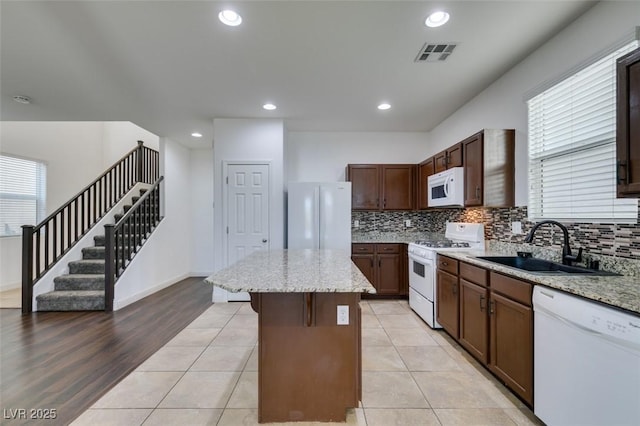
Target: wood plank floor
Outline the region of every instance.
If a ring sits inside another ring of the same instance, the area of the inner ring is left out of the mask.
[[[0,407],[3,416],[0,423],[5,424],[10,409],[57,409],[57,419],[42,424],[68,424],[89,407],[111,388],[164,345],[212,305],[212,286],[204,283],[202,278],[188,278],[146,298],[115,312],[43,312],[23,316],[18,309],[0,309]]]

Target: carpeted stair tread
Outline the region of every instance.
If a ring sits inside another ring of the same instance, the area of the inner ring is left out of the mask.
[[[87,247],[82,249],[83,259],[87,260],[90,259],[104,259],[105,257],[105,247],[103,246],[96,246],[92,247]]]
[[[69,269],[69,274],[104,274],[105,270],[105,259],[82,259],[84,260],[73,261],[68,263]]]
[[[104,291],[98,291],[91,290],[87,291],[55,291],[39,295],[36,298],[38,305],[38,311],[79,311],[104,310]]]
[[[60,291],[87,290],[104,291],[105,285],[105,278],[104,274],[71,274],[67,275],[62,275],[54,278],[54,291]]]

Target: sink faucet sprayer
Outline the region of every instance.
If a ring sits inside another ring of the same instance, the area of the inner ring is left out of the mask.
[[[535,232],[541,225],[546,224],[553,224],[558,226],[562,230],[563,234],[562,259],[562,264],[571,266],[572,262],[582,262],[582,247],[579,248],[579,251],[577,256],[572,255],[571,248],[570,248],[568,231],[566,227],[560,223],[556,221],[552,220],[545,220],[535,224],[528,234],[524,241],[524,242],[529,243],[533,242],[533,237]]]

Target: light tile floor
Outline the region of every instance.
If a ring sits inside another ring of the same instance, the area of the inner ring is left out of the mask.
[[[361,407],[348,411],[347,424],[377,426],[408,425],[542,425],[527,408],[443,332],[432,330],[411,311],[406,301],[362,301],[363,395]],[[248,303],[215,304],[78,418],[72,425],[257,425],[257,316]]]

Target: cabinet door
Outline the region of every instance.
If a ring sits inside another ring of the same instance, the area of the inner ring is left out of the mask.
[[[463,167],[463,161],[464,157],[462,143],[457,143],[447,149],[446,153],[447,157],[446,162],[447,168],[458,167]]]
[[[375,210],[379,209],[380,202],[379,198],[380,190],[379,165],[359,165],[348,165],[347,170],[347,180],[352,182],[352,210]]]
[[[495,293],[491,291],[489,308],[490,316],[490,356],[489,369],[504,381],[506,385],[531,405],[533,401],[533,335],[532,308]]]
[[[412,210],[414,207],[414,177],[415,165],[381,165],[382,181],[382,210]]]
[[[380,295],[400,295],[402,290],[402,267],[403,263],[400,254],[384,254],[378,253],[377,257],[378,261],[378,285],[376,289]]]
[[[436,154],[433,158],[434,158],[434,169],[435,173],[438,173],[443,171],[447,169],[447,154],[446,150]]]
[[[640,48],[618,60],[617,73],[617,192],[618,197],[640,197]]]
[[[419,209],[424,209],[428,208],[428,177],[435,173],[434,161],[434,157],[432,157],[420,163],[418,171],[418,197],[417,197]]]
[[[357,254],[353,253],[351,258],[354,263],[360,270],[374,287],[378,288],[375,283],[375,271],[374,254]]]
[[[474,356],[484,364],[488,363],[488,317],[487,313],[488,299],[488,293],[487,289],[460,278],[459,282],[460,288],[460,343],[464,347]]]
[[[479,206],[483,205],[483,178],[484,174],[483,167],[483,143],[482,134],[479,133],[463,141],[463,147],[465,162],[464,161],[465,199],[464,203],[466,207],[473,206]]]
[[[448,333],[458,340],[459,335],[459,311],[458,288],[458,277],[441,270],[437,270],[436,295],[437,306],[436,311],[437,320]]]

